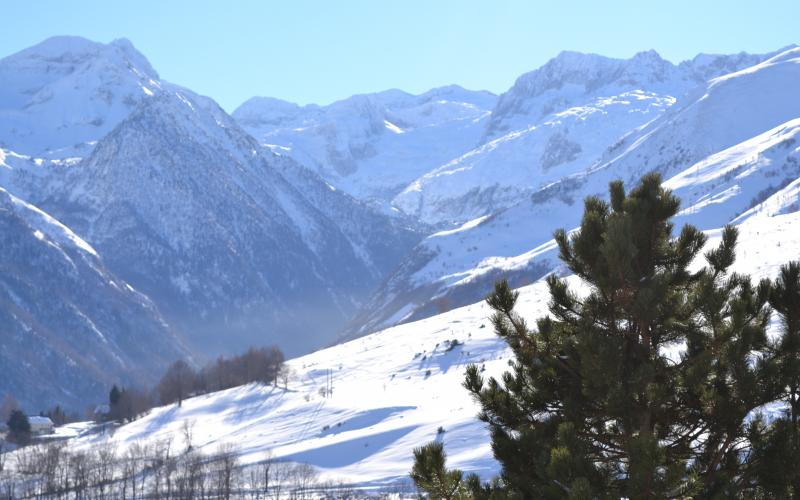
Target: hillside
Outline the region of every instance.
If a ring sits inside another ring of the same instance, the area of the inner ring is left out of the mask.
[[[494,334],[487,318],[490,310],[481,302],[426,319],[392,328],[289,361],[297,376],[286,389],[250,385],[186,400],[182,407],[172,406],[155,409],[146,417],[120,428],[110,437],[85,436],[70,443],[78,449],[108,439],[123,449],[135,442],[150,443],[169,438],[180,439],[185,421],[192,424],[194,446],[211,454],[222,442],[236,445],[243,463],[265,460],[269,451],[273,457],[308,463],[320,469],[325,477],[374,488],[386,488],[405,480],[410,468],[413,448],[432,439],[443,439],[451,465],[489,477],[497,471],[485,429],[475,417],[477,408],[461,385],[465,365],[475,363],[485,366],[487,374],[499,374],[506,368],[510,352]],[[760,213],[741,224],[736,271],[750,273],[754,279],[774,276],[779,266],[800,250],[800,234],[792,229],[800,220],[798,212],[770,217]],[[544,281],[520,289],[519,310],[528,319],[547,314],[548,295]],[[324,399],[318,391],[325,386],[328,369],[333,374],[333,395]],[[708,246],[718,244],[719,230],[711,230]],[[453,348],[449,342],[455,338],[460,343]]]
[[[256,345],[278,344],[290,357],[405,322],[412,322],[480,301],[498,277],[507,277],[515,287],[529,285],[550,271],[562,272],[551,238],[553,229],[576,227],[584,196],[605,195],[608,181],[619,178],[634,184],[648,170],[658,170],[684,202],[680,218],[709,231],[726,223],[797,212],[799,191],[800,49],[792,46],[770,54],[701,55],[675,65],[651,50],[623,59],[567,51],[520,77],[501,95],[449,85],[414,94],[395,89],[349,97],[325,106],[301,106],[269,97],[252,97],[229,116],[214,100],[162,79],[145,57],[125,38],[104,44],[77,37],[54,37],[0,60],[0,188],[9,207],[29,209],[4,212],[9,249],[3,257],[5,313],[13,324],[21,317],[17,310],[26,299],[24,328],[15,323],[13,340],[3,344],[3,368],[26,375],[0,378],[0,396],[12,392],[34,405],[94,403],[110,383],[148,383],[176,356],[202,360]],[[75,238],[59,243],[37,237],[42,220],[21,215],[42,212]],[[25,333],[33,325],[37,350],[50,353],[41,360],[23,349]],[[95,328],[116,341],[97,345],[83,338]],[[143,363],[144,344],[160,345],[159,355]],[[89,373],[72,392],[80,368]],[[52,390],[39,379],[59,379]]]
[[[0,371],[3,375],[0,389],[14,395],[23,407],[44,409],[57,403],[74,410],[82,410],[86,402],[102,400],[111,383],[150,384],[155,382],[155,373],[172,360],[189,354],[184,342],[172,327],[168,325],[152,301],[109,270],[95,249],[52,216],[0,188],[0,301]]]

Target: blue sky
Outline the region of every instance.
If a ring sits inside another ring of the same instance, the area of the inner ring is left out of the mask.
[[[123,36],[130,39],[164,78],[210,96],[230,111],[252,95],[267,95],[301,103],[328,103],[354,94],[396,88],[416,93],[450,83],[499,93],[507,89],[520,74],[532,70],[566,48],[624,58],[651,47],[673,62],[689,58],[699,52],[766,52],[800,41],[796,1],[748,2],[734,0],[648,1],[465,1],[435,0],[419,1],[291,0],[163,1],[2,0],[0,6],[4,20],[0,32],[0,58],[54,35],[79,35],[104,43]]]

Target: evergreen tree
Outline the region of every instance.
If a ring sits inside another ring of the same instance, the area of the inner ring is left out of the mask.
[[[67,423],[68,417],[64,411],[58,403],[56,406],[50,409],[45,412],[40,412],[40,415],[47,417],[52,421],[55,426],[59,426],[63,425]]]
[[[19,444],[25,444],[30,440],[31,432],[31,427],[28,418],[21,410],[16,409],[12,411],[7,423],[11,440]]]
[[[463,477],[462,471],[456,469],[450,470],[445,468],[446,456],[442,443],[438,442],[432,442],[424,446],[417,448],[413,451],[415,461],[411,474],[412,479],[418,488],[427,493],[432,500],[458,500],[470,498],[462,481]]]
[[[781,319],[782,333],[778,341],[775,359],[779,374],[779,398],[788,404],[788,416],[793,432],[793,446],[800,446],[798,442],[798,425],[800,417],[800,262],[795,261],[781,267],[779,275],[774,284],[770,298],[770,303]]]
[[[117,406],[120,400],[121,392],[115,383],[109,393],[109,407],[113,410]]]
[[[610,183],[610,203],[595,197],[587,198],[579,232],[569,235],[562,230],[555,233],[562,261],[587,286],[585,295],[572,290],[567,281],[549,276],[550,316],[538,320],[534,331],[514,310],[518,294],[501,281],[487,300],[494,313],[492,320],[496,333],[508,343],[516,356],[510,371],[501,378],[484,380],[476,366],[468,367],[465,385],[482,407],[480,417],[490,428],[494,455],[502,466],[501,481],[494,486],[500,495],[524,498],[672,498],[689,496],[728,497],[742,493],[752,475],[744,451],[751,439],[761,438],[762,427],[747,422],[750,412],[770,399],[764,380],[769,364],[753,362],[752,353],[766,349],[769,283],[753,286],[747,277],[727,272],[735,258],[736,229],[725,228],[720,246],[705,254],[706,266],[693,273],[689,267],[702,250],[707,238],[693,226],[684,226],[675,239],[670,219],[679,211],[679,200],[662,187],[659,175],[649,174],[627,195],[621,182]],[[433,457],[418,456],[415,466],[433,468],[421,478],[445,468]]]
[[[109,411],[106,417],[110,420],[122,420],[122,416],[121,401],[124,395],[125,390],[119,388],[115,383],[110,390],[108,399],[109,405]]]
[[[800,495],[800,473],[797,466],[800,460],[800,262],[792,262],[781,267],[778,277],[775,281],[769,299],[771,305],[779,317],[781,330],[772,347],[768,362],[771,372],[768,381],[774,400],[782,402],[786,405],[785,415],[769,424],[758,421],[763,431],[753,438],[753,460],[759,467],[753,479],[759,491],[767,498],[793,498]]]

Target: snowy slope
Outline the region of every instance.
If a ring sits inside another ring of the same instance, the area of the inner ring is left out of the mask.
[[[159,93],[161,86],[158,75],[143,56],[124,38],[108,44],[97,43],[78,37],[53,37],[37,45],[0,60],[0,145],[23,154],[56,158],[85,155],[91,148],[91,143],[98,140],[112,129],[142,101]]]
[[[404,212],[420,218],[427,223],[437,225],[459,223],[493,213],[514,204],[520,199],[563,177],[584,170],[598,158],[606,148],[627,132],[657,117],[676,100],[672,96],[632,90],[616,95],[594,98],[589,96],[583,104],[550,113],[540,120],[533,120],[522,129],[515,130],[480,146],[417,179],[394,198],[393,204]]]
[[[397,90],[351,97],[324,107],[312,105],[302,107],[276,99],[256,97],[247,101],[234,111],[233,117],[262,143],[314,169],[330,183],[360,199],[371,201],[385,208],[388,201],[413,179],[472,148],[479,140],[496,98],[488,92],[469,91],[456,85],[432,90],[420,95],[413,95]]]
[[[796,211],[800,174],[797,167],[799,48],[768,57],[753,55],[703,55],[674,66],[651,51],[623,60],[566,51],[538,70],[522,76],[502,97],[452,86],[413,95],[397,90],[353,97],[327,106],[300,106],[268,98],[253,98],[229,116],[211,100],[161,80],[144,57],[125,39],[105,45],[74,37],[57,37],[0,60],[0,187],[60,219],[102,256],[100,269],[146,294],[172,324],[192,336],[192,345],[212,354],[277,341],[291,353],[322,345],[350,318],[347,334],[354,335],[436,314],[480,299],[498,276],[509,276],[515,285],[526,284],[558,266],[550,238],[553,229],[577,224],[584,195],[605,194],[607,182],[616,177],[634,183],[645,170],[658,169],[685,202],[682,217],[708,229],[733,221]],[[448,228],[415,245],[430,225]],[[684,92],[711,78],[695,93]]]
[[[411,466],[413,448],[434,439],[443,440],[451,465],[487,477],[497,472],[484,426],[475,417],[478,410],[462,386],[464,367],[471,362],[485,366],[486,374],[497,375],[505,371],[510,352],[494,334],[488,321],[489,308],[481,302],[420,321],[399,326],[289,361],[297,375],[286,392],[281,388],[246,386],[187,400],[180,408],[174,405],[157,409],[142,419],[119,428],[111,437],[83,437],[71,443],[79,448],[108,438],[123,449],[134,442],[151,442],[172,437],[178,447],[184,421],[193,424],[193,445],[211,454],[222,442],[237,445],[244,463],[263,460],[270,451],[274,457],[309,463],[320,469],[329,478],[380,488],[405,479]],[[800,250],[800,233],[792,229],[800,222],[800,213],[769,217],[761,215],[742,223],[736,270],[753,274],[754,278],[773,277],[788,255],[797,255]],[[520,290],[519,311],[530,319],[546,314],[548,298],[546,284],[541,281]],[[327,399],[319,395],[329,369],[333,374],[333,396]],[[711,231],[709,245],[718,244],[719,231]],[[449,350],[449,342],[453,338],[464,344]],[[446,431],[442,435],[436,432],[440,426]],[[569,278],[578,288],[577,279]]]
[[[780,53],[754,66],[710,80],[706,86],[698,88],[681,100],[658,119],[627,136],[624,140],[607,151],[600,166],[595,170],[612,172],[627,178],[633,178],[645,171],[658,170],[666,177],[675,175],[689,166],[711,155],[745,141],[800,116],[800,102],[797,83],[800,79],[800,46]],[[587,174],[594,177],[605,174],[592,172]]]
[[[57,403],[80,412],[86,402],[103,398],[112,383],[153,383],[157,372],[173,360],[187,355],[187,351],[173,329],[167,325],[151,301],[108,270],[93,247],[47,213],[0,188],[0,301],[0,393],[12,394],[29,410],[45,409]]]
[[[796,118],[800,117],[800,49],[792,48],[752,67],[717,78],[681,99],[658,118],[634,131],[605,151],[594,166],[559,179],[519,201],[509,208],[466,223],[459,229],[437,233],[425,239],[401,265],[345,331],[346,336],[358,335],[405,320],[413,320],[477,300],[491,288],[491,283],[498,275],[507,275],[519,285],[557,266],[552,248],[547,245],[554,229],[576,227],[582,212],[582,200],[589,195],[606,196],[608,181],[620,179],[633,186],[646,171],[657,170],[667,179],[678,176],[668,184],[682,199],[686,217],[703,229],[717,227],[732,220],[800,176],[795,142]]]
[[[765,210],[769,215],[798,210],[793,193],[800,176],[800,118],[796,118],[732,147],[710,156],[668,180],[664,185],[683,199],[694,201],[690,204],[684,203],[684,207],[679,215],[679,220],[708,227],[742,219]],[[771,203],[764,203],[769,198]]]
[[[675,65],[662,59],[654,50],[637,54],[629,59],[614,59],[592,54],[563,52],[540,68],[520,77],[509,91],[501,95],[487,125],[483,144],[417,179],[393,200],[394,205],[409,214],[435,225],[459,224],[510,206],[552,182],[601,164],[603,151],[620,141],[623,136],[658,117],[686,92],[711,78],[758,63],[767,57],[743,54],[732,56],[697,56],[694,60]]]

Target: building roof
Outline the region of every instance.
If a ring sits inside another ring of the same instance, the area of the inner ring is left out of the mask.
[[[52,427],[53,423],[50,418],[41,416],[30,416],[29,415],[28,420],[31,425],[48,425]]]

